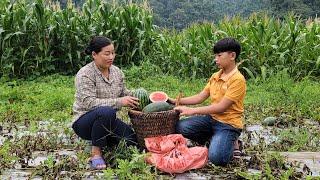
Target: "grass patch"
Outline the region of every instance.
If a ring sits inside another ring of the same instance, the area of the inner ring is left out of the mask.
[[[74,88],[73,81],[71,77],[57,75],[45,77],[40,77],[36,79],[28,81],[20,80],[11,81],[7,82],[3,80],[0,86],[0,114],[1,120],[7,120],[7,122],[11,121],[15,122],[22,121],[34,121],[50,119],[54,119],[59,121],[63,121],[71,118],[71,111],[73,100]]]
[[[52,119],[59,121],[71,120],[72,105],[74,100],[74,77],[57,75],[52,76],[42,77],[27,81],[23,80],[7,81],[1,79],[0,90],[0,113],[1,121],[11,122],[17,122]],[[298,82],[293,81],[291,78],[283,74],[279,74],[263,82],[257,82],[249,80],[247,83],[247,93],[245,101],[245,107],[246,123],[250,124],[259,122],[266,117],[271,116],[280,116],[285,113],[292,121],[302,121],[309,119],[320,121],[320,101],[316,101],[320,95],[320,83],[309,79],[305,79]],[[167,75],[157,75],[150,77],[145,76],[134,78],[137,71],[145,72],[137,67],[133,67],[132,69],[124,71],[127,75],[127,85],[129,89],[135,89],[143,86],[148,92],[159,90],[164,91],[171,97],[176,97],[181,90],[185,96],[192,95],[201,91],[206,84],[207,79],[185,79]]]
[[[283,73],[279,73],[279,74],[262,82],[258,82],[248,81],[247,84],[248,85],[247,94],[245,101],[246,111],[246,119],[247,123],[255,123],[260,121],[269,116],[274,116],[279,117],[282,115],[286,115],[290,117],[290,120],[298,122],[303,121],[310,119],[320,121],[320,101],[316,100],[320,98],[320,85],[319,81],[315,81],[308,79],[304,79],[298,82],[293,81],[288,75]]]

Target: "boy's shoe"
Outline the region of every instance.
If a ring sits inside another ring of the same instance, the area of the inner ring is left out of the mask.
[[[239,148],[235,148],[233,152],[233,158],[239,158],[243,155],[242,151],[243,147],[243,142],[241,140],[237,140],[238,142]]]
[[[233,152],[233,158],[240,158],[242,154],[242,153],[239,149],[235,149]]]

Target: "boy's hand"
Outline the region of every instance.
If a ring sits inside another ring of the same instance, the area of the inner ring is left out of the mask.
[[[167,101],[169,104],[175,104],[176,103],[176,99],[171,98],[169,97]]]
[[[189,116],[194,114],[194,108],[192,108],[185,106],[178,106],[173,109],[176,110],[180,112],[180,116]]]

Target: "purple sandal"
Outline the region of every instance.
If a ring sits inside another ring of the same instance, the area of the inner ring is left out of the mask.
[[[93,157],[89,160],[90,168],[96,170],[101,170],[106,168],[106,164],[102,157],[100,156],[95,156]],[[100,167],[97,166],[101,165],[100,166]]]

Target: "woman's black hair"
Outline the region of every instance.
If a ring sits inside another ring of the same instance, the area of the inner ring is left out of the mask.
[[[225,38],[220,40],[214,45],[213,50],[214,54],[218,54],[218,53],[231,51],[236,53],[236,59],[237,59],[241,51],[241,46],[239,42],[238,42],[233,38],[232,38],[228,37],[230,38]]]
[[[92,38],[85,50],[85,54],[90,55],[91,55],[94,50],[95,53],[99,53],[103,47],[107,46],[111,44],[112,44],[112,42],[109,38],[102,36],[96,36]]]

